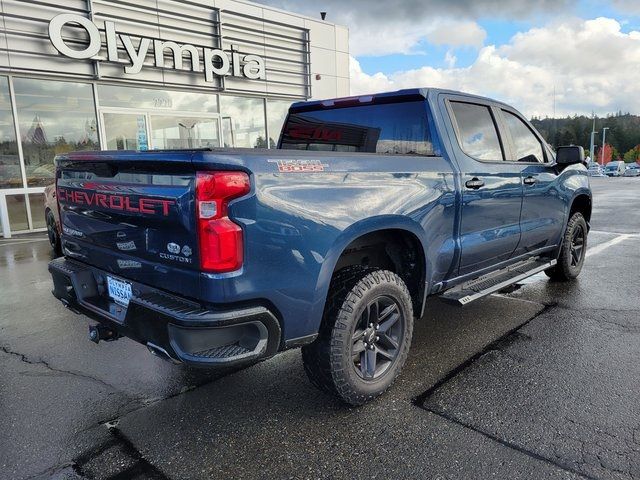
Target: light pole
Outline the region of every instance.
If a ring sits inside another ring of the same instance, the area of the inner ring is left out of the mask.
[[[591,135],[590,140],[590,151],[591,161],[595,163],[597,163],[597,157],[594,150],[595,146],[595,136],[598,132],[595,131],[595,114],[593,117],[593,122]]]
[[[606,141],[606,131],[610,128],[608,127],[603,127],[603,138],[601,150],[601,163],[604,167],[604,151],[606,144],[605,139]]]

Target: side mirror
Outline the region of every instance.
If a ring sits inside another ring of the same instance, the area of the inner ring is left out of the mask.
[[[576,146],[573,145],[569,146],[562,146],[557,148],[556,153],[556,164],[564,166],[581,163],[584,164],[585,158],[584,154],[584,150],[582,146]]]

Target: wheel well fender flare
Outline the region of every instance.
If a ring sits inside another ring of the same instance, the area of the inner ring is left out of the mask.
[[[312,318],[318,319],[318,327],[322,316],[331,280],[338,261],[345,250],[353,241],[365,235],[379,231],[390,230],[403,230],[412,234],[417,238],[422,249],[422,254],[425,261],[424,269],[425,275],[425,282],[428,278],[428,272],[431,271],[425,245],[424,231],[420,224],[406,216],[390,215],[383,215],[364,219],[349,226],[338,235],[326,255],[316,282],[316,297],[314,303],[314,310]],[[425,295],[428,290],[425,285]]]
[[[567,223],[569,219],[571,214],[571,213],[584,206],[585,204],[588,209],[585,219],[589,225],[591,216],[592,206],[592,195],[590,190],[586,188],[580,188],[575,191],[572,197],[567,214]]]

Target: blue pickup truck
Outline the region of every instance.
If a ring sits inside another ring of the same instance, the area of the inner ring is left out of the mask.
[[[414,322],[423,316],[426,296],[435,295],[462,306],[544,270],[553,280],[568,281],[578,276],[584,261],[593,201],[581,146],[560,147],[555,153],[521,114],[506,104],[476,96],[436,89],[413,89],[359,97],[292,104],[276,150],[109,151],[73,153],[58,156],[56,177],[64,256],[49,263],[55,295],[65,306],[96,321],[89,331],[92,341],[113,340],[126,336],[147,346],[151,352],[173,362],[212,368],[251,364],[293,347],[301,347],[305,369],[313,384],[355,406],[384,393],[398,375],[408,355]]]

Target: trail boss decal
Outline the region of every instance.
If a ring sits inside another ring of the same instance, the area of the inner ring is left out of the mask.
[[[276,163],[279,172],[286,173],[318,172],[324,172],[329,166],[328,164],[324,164],[319,160],[301,160],[296,159],[292,160],[268,160],[269,163]]]

